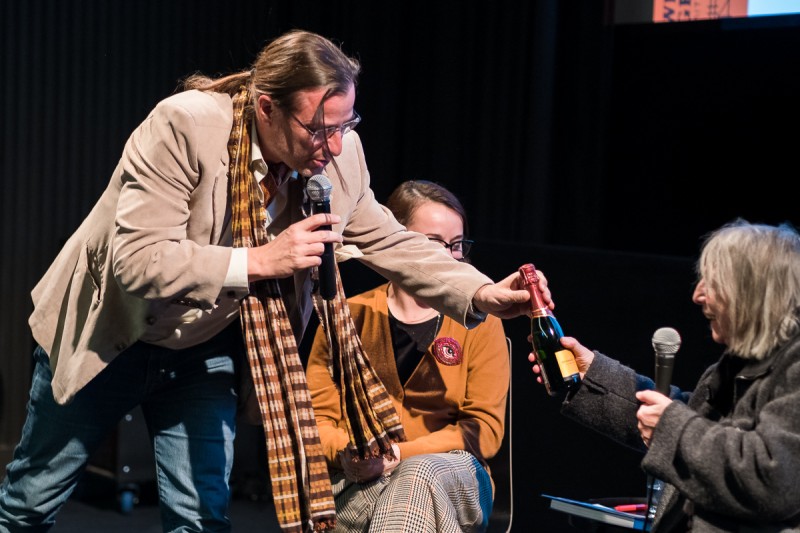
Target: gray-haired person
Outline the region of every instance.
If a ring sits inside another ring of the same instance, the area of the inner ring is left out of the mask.
[[[584,381],[576,392],[564,400],[561,413],[630,447],[645,450],[642,467],[650,475],[665,482],[651,531],[655,533],[674,532],[779,532],[800,531],[800,485],[796,480],[800,465],[800,332],[800,235],[789,223],[780,225],[752,224],[739,218],[711,233],[705,241],[697,266],[699,278],[692,298],[709,321],[713,341],[726,346],[722,357],[702,374],[693,392],[683,392],[672,386],[668,397],[654,390],[654,382],[597,351],[590,351],[573,338],[564,338],[561,343],[575,354]]]

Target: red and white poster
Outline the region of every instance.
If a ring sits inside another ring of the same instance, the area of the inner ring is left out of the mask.
[[[670,22],[713,19],[735,17],[746,17],[748,13],[748,0],[653,0],[653,22]]]

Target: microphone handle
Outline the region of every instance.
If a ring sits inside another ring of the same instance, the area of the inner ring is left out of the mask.
[[[333,300],[336,294],[336,289],[335,260],[332,243],[324,243],[324,251],[321,257],[322,262],[318,269],[319,274],[320,292],[320,296],[326,300]],[[325,201],[313,202],[312,211],[314,214],[323,213],[330,214],[330,201]],[[320,230],[332,230],[332,225],[325,225],[318,228]]]
[[[674,357],[668,357],[661,355],[656,355],[655,364],[655,390],[665,395],[669,396],[674,364]]]

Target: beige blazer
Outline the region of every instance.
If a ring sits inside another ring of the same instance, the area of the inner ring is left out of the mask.
[[[234,297],[233,292],[225,294],[223,284],[230,261],[231,247],[220,245],[228,202],[228,140],[232,124],[232,104],[229,95],[191,91],[175,94],[160,102],[131,135],[106,190],[32,291],[34,309],[28,321],[35,339],[48,353],[54,370],[53,391],[57,402],[66,403],[120,353],[138,340],[149,325],[154,325],[171,305],[208,310],[222,297]],[[417,233],[405,231],[388,210],[375,200],[359,136],[353,131],[344,137],[342,154],[336,159],[343,176],[337,175],[331,164],[327,168],[333,187],[331,210],[343,219],[333,228],[343,234],[345,247],[337,249],[337,259],[352,255],[469,328],[479,323],[470,312],[472,298],[479,287],[492,281],[467,264],[454,261],[444,249]],[[296,332],[302,333],[312,311],[307,270],[294,274],[294,294],[287,303]],[[289,186],[290,207],[277,214],[269,228],[273,234],[303,217],[299,208],[302,191],[299,181]]]

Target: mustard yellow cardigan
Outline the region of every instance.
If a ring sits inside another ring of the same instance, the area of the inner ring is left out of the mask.
[[[502,442],[509,378],[509,357],[502,320],[490,315],[481,325],[469,330],[445,316],[437,338],[452,337],[462,346],[463,360],[459,365],[447,366],[436,361],[430,347],[404,386],[400,382],[395,363],[388,316],[387,283],[372,290],[347,299],[365,350],[375,370],[385,386],[401,419],[407,438],[406,442],[399,443],[401,458],[461,449],[469,451],[483,462],[496,454]],[[337,454],[348,442],[348,435],[341,417],[339,393],[330,376],[327,368],[328,348],[324,334],[318,329],[312,347],[307,367],[307,379],[324,452],[331,467],[340,469]]]

